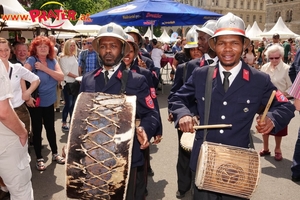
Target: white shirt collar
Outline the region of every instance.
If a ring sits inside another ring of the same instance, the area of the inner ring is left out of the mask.
[[[107,70],[103,67],[102,73],[106,73],[104,72],[107,71],[109,72],[108,77],[111,78],[112,76],[118,69],[121,64],[122,63],[118,63],[118,64],[113,66],[111,69]]]
[[[230,70],[228,71],[232,73],[231,74],[229,77],[229,87],[234,80],[241,69],[242,65],[242,63],[240,60],[239,63],[234,67]],[[226,71],[223,66],[222,66],[220,62],[219,63],[219,71],[222,82],[223,82],[224,76],[223,71]]]

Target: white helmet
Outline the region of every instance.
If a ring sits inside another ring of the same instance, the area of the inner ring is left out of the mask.
[[[125,34],[125,37],[124,37],[127,42],[133,45],[134,49],[135,57],[137,56],[139,52],[139,48],[137,44],[135,43],[134,39],[131,35],[127,34]]]
[[[122,52],[123,56],[128,54],[130,50],[130,46],[129,45],[124,38],[126,34],[121,26],[114,23],[110,23],[100,27],[98,34],[98,36],[93,40],[92,45],[94,49],[94,50],[98,51],[99,41],[101,38],[106,37],[113,37],[118,39],[122,42],[123,46]]]
[[[133,33],[137,35],[138,37],[138,41],[139,39],[138,43],[139,47],[141,47],[143,42],[143,38],[140,33],[139,30],[132,26],[133,27],[128,26],[123,30],[127,33]]]
[[[197,29],[197,31],[200,31],[205,33],[211,36],[213,36],[215,31],[216,31],[216,25],[217,21],[215,20],[209,20],[205,22],[202,26],[202,27]]]
[[[215,44],[215,38],[222,35],[239,35],[244,37],[244,44],[246,47],[250,44],[250,40],[247,36],[246,38],[245,29],[245,25],[243,20],[239,17],[229,12],[229,13],[219,18],[216,24],[216,30],[214,34],[209,40],[209,46],[210,46],[212,50],[214,50]]]
[[[195,27],[193,27],[187,32],[186,37],[186,44],[184,46],[185,49],[194,48],[198,47],[198,34]]]

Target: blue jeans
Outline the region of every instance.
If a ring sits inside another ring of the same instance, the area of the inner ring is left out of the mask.
[[[67,87],[64,87],[63,89],[63,93],[64,97],[65,105],[62,112],[62,122],[64,123],[68,122],[66,121],[68,116],[69,114],[71,119],[72,115],[76,99],[77,99],[77,96],[72,96],[74,95],[69,94]]]
[[[294,151],[292,167],[291,166],[292,176],[295,177],[300,177],[300,129],[299,127],[298,133],[298,137],[296,142]]]

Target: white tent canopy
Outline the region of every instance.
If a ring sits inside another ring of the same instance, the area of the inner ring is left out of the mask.
[[[282,19],[282,17],[279,17],[278,20],[274,26],[271,30],[267,32],[264,32],[259,36],[264,37],[270,38],[276,33],[280,35],[280,38],[294,38],[298,36],[300,36],[299,35],[291,31],[285,24]]]
[[[157,38],[153,33],[152,35],[152,31],[151,31],[149,26],[147,30],[147,31],[144,35],[144,37],[149,37],[149,41],[150,40],[154,39],[152,38],[157,39]]]
[[[260,40],[263,38],[259,35],[263,33],[262,32],[260,28],[258,26],[256,21],[255,21],[250,29],[250,30],[247,31],[246,34],[247,37],[251,39],[249,40]]]
[[[251,29],[251,25],[249,24],[246,29],[245,32],[247,35],[247,32]]]
[[[18,1],[19,0],[0,0],[0,4],[3,6],[4,14],[29,14]]]
[[[98,31],[99,31],[101,26],[99,25],[93,25],[91,24],[85,25],[83,21],[82,20],[78,20],[74,27],[74,30],[80,33],[89,35],[93,35],[93,36],[97,35]]]
[[[165,29],[164,30],[162,34],[158,39],[160,42],[166,43],[170,43],[170,39],[171,39],[169,35],[167,33]]]

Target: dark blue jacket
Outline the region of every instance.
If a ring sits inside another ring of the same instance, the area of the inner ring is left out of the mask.
[[[158,135],[162,135],[163,129],[160,112],[160,110],[157,98],[156,93],[155,87],[153,83],[153,74],[150,70],[146,69],[140,67],[134,63],[133,63],[130,68],[132,72],[135,72],[142,75],[146,78],[148,85],[150,88],[150,94],[154,102],[156,110],[157,110],[159,117],[158,122],[159,120],[159,125],[157,130],[154,135],[154,136]],[[150,137],[149,141],[151,139]]]
[[[291,80],[293,83],[297,75],[300,70],[300,50],[299,48],[295,56],[294,61],[291,65],[290,67],[289,74]]]
[[[277,90],[271,81],[269,75],[250,67],[242,61],[242,68],[226,93],[225,93],[220,76],[218,63],[213,74],[212,85],[212,91],[210,115],[208,124],[232,124],[232,128],[216,129],[208,129],[207,141],[224,144],[247,148],[250,143],[250,139],[249,134],[254,117],[261,107],[266,105],[273,90]],[[169,101],[171,110],[174,117],[175,126],[177,126],[180,118],[187,115],[192,116],[189,108],[197,103],[197,108],[200,119],[200,124],[204,124],[205,100],[205,92],[206,78],[208,70],[208,65],[200,68],[196,68],[189,79],[172,97]],[[276,133],[284,128],[294,116],[295,108],[282,94],[278,93],[271,106],[267,115],[274,123],[275,127],[271,133]],[[203,142],[203,130],[197,130],[193,147],[191,154],[191,162],[190,167],[194,172],[196,169],[198,157],[201,145]]]
[[[170,95],[168,96],[168,100],[170,100],[175,93],[180,89],[189,78],[194,70],[194,69],[198,67],[202,67],[208,64],[203,55],[201,58],[197,58],[182,64],[178,65],[176,71],[174,81],[172,87],[170,91]],[[192,114],[197,115],[197,109],[195,104],[194,106],[189,108]],[[169,110],[171,105],[169,103]]]
[[[134,95],[137,97],[136,112],[137,118],[141,119],[140,126],[144,127],[145,131],[150,139],[153,135],[157,129],[159,125],[159,117],[150,94],[150,90],[145,77],[137,73],[129,71],[128,78],[125,91],[126,91],[126,95]],[[112,94],[120,94],[122,84],[120,78],[122,75],[122,71],[125,67],[122,63],[116,72],[115,72],[106,85],[105,84],[104,74],[101,72],[102,68],[89,72],[84,75],[81,83],[80,92],[100,92]],[[132,167],[142,166],[144,163],[143,150],[140,150],[140,145],[135,135],[133,147],[132,152]]]

